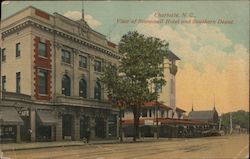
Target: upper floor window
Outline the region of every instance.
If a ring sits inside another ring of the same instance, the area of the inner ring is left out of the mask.
[[[46,44],[42,42],[39,42],[38,45],[38,52],[39,56],[46,57],[47,57],[46,48]]]
[[[20,43],[17,43],[16,46],[16,57],[19,57],[20,55]]]
[[[65,75],[64,75],[62,79],[62,94],[64,94],[66,96],[70,96],[71,92],[70,90],[71,88],[71,82],[69,76]]]
[[[62,51],[62,62],[70,64],[71,62],[71,55],[69,51],[63,50]]]
[[[94,63],[94,71],[101,72],[101,61],[95,60]]]
[[[47,94],[47,84],[48,84],[47,80],[47,76],[48,72],[45,70],[39,70],[38,77],[39,75],[39,94]]]
[[[2,50],[2,55],[1,53],[2,57],[1,55],[2,61],[2,62],[6,61],[6,49],[4,47]]]
[[[2,76],[2,91],[5,92],[6,90],[6,76]]]
[[[22,73],[18,72],[16,74],[16,93],[20,93],[21,87],[20,83],[21,81],[21,74]]]
[[[85,80],[83,79],[82,78],[79,82],[79,96],[82,97],[86,98],[87,96],[87,84]]]
[[[83,68],[87,68],[87,57],[80,55],[79,58],[79,67]]]
[[[98,80],[95,84],[94,91],[94,99],[96,99],[100,100],[101,98],[101,86],[99,81]]]

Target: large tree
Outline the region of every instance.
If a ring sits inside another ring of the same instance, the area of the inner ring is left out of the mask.
[[[157,93],[151,90],[152,86],[156,85],[164,85],[165,83],[163,71],[163,61],[167,54],[168,44],[167,42],[154,37],[147,37],[135,31],[136,32],[128,32],[127,34],[123,35],[119,43],[119,53],[123,55],[120,65],[116,67],[110,66],[106,68],[103,74],[102,81],[106,87],[108,92],[119,101],[123,101],[127,107],[133,110],[134,120],[134,136],[133,140],[136,141],[136,139],[139,135],[139,126],[140,110],[142,105],[147,101],[150,101],[157,98]],[[123,76],[119,76],[120,73]]]

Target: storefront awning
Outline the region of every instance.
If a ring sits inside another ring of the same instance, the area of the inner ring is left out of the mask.
[[[56,117],[53,112],[49,111],[37,111],[38,119],[40,119],[41,124],[44,125],[53,125],[57,123],[57,121]]]
[[[0,125],[23,125],[23,121],[20,117],[18,113],[15,108],[11,107],[0,107]]]

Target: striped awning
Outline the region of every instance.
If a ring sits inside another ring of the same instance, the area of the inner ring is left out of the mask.
[[[57,124],[57,119],[54,112],[46,110],[40,110],[36,112],[38,113],[37,114],[38,118],[40,121],[42,125],[53,125]]]
[[[17,111],[14,107],[0,107],[0,125],[23,125],[23,121],[19,115]]]

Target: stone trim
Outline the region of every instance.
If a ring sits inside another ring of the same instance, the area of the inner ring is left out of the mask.
[[[70,35],[70,33],[66,33],[66,31],[63,31],[56,29],[51,28],[38,23],[33,20],[30,19],[26,21],[7,30],[2,32],[2,38],[4,38],[9,35],[17,31],[29,26],[32,26],[42,30],[50,33],[54,33],[59,36],[61,36],[68,39],[78,43],[85,46],[95,49],[107,55],[116,59],[120,59],[122,56],[117,53],[113,53],[115,52],[109,50],[109,48],[105,46],[101,46],[100,44],[95,44],[97,43],[87,41],[87,39],[83,39],[80,37],[75,36],[77,35]]]

